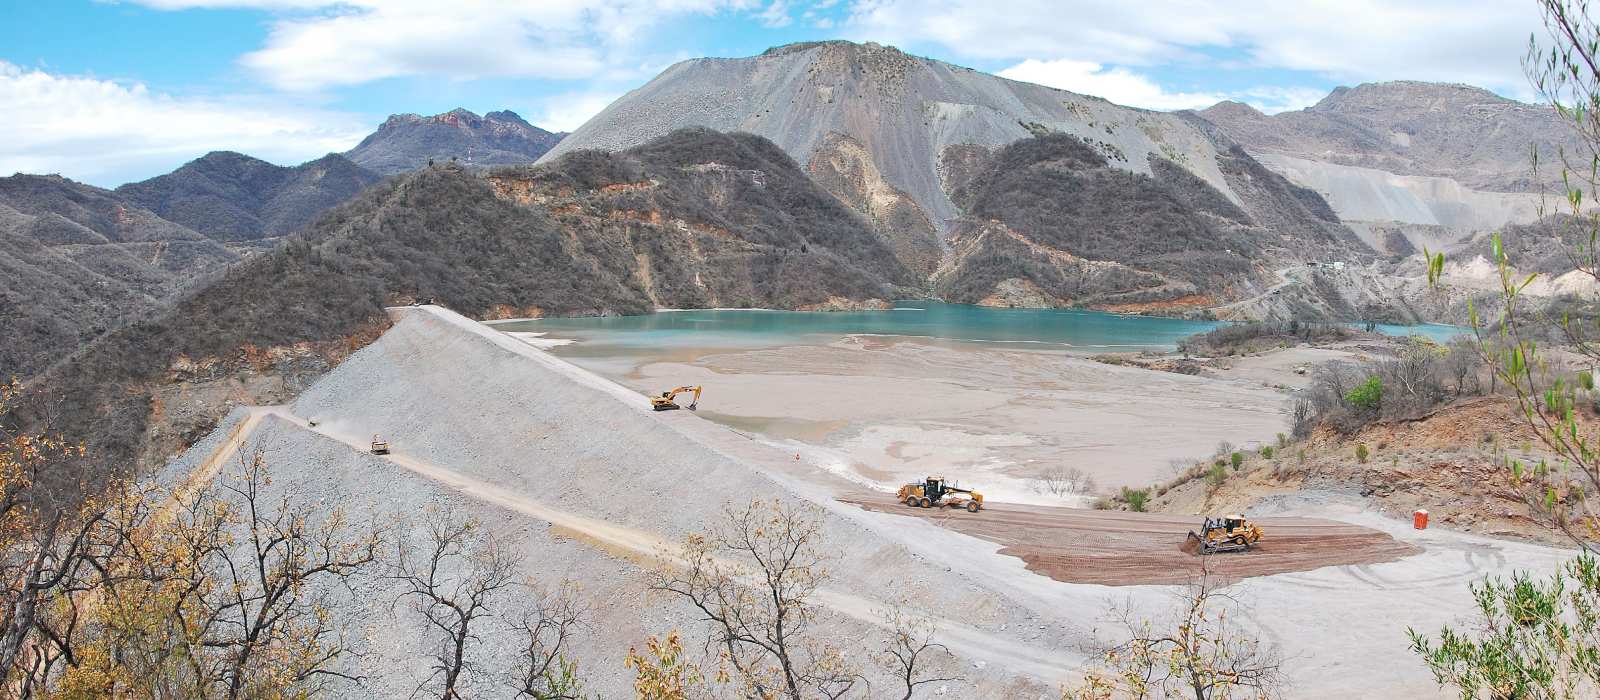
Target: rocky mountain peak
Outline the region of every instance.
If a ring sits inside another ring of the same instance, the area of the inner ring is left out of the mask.
[[[1266,115],[1252,106],[1238,101],[1224,100],[1199,112],[1203,116],[1217,116],[1231,119],[1252,120],[1266,119]]]
[[[1484,89],[1468,85],[1407,80],[1401,80],[1336,87],[1330,94],[1308,109],[1309,111],[1343,113],[1383,110],[1413,111],[1420,109],[1435,111],[1443,109],[1462,109],[1474,106],[1527,106]]]
[[[533,126],[515,112],[510,110],[499,110],[490,112],[484,115],[485,120],[519,124],[526,126]]]
[[[549,132],[532,125],[510,110],[492,111],[482,116],[464,108],[457,108],[448,112],[426,117],[413,114],[393,115],[380,128],[344,155],[360,166],[384,175],[396,174],[424,166],[430,161],[448,161],[453,158],[479,166],[493,166],[531,163],[555,145],[564,135]]]

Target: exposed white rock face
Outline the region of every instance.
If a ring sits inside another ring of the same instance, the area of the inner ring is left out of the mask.
[[[1323,196],[1344,221],[1391,222],[1445,227],[1463,233],[1492,229],[1510,223],[1528,223],[1539,217],[1541,194],[1525,192],[1495,192],[1471,189],[1450,178],[1401,175],[1370,168],[1355,167],[1276,154],[1260,154],[1257,160],[1297,184],[1313,189]]]

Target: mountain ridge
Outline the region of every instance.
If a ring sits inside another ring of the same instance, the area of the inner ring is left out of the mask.
[[[194,160],[165,175],[117,187],[116,193],[166,218],[221,241],[249,241],[286,235],[305,226],[324,210],[348,199],[381,177],[338,154],[331,154],[293,167],[280,166],[244,154],[228,151],[214,151]]]
[[[422,167],[432,161],[444,161],[457,158],[479,166],[514,165],[532,163],[558,143],[565,134],[549,132],[533,125],[511,110],[491,111],[481,116],[464,108],[457,108],[447,112],[430,116],[408,113],[391,115],[372,133],[343,155],[355,163],[382,175],[392,175]]]

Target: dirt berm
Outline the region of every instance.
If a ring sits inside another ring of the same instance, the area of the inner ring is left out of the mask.
[[[841,499],[869,509],[928,519],[951,529],[1003,545],[1000,553],[1022,558],[1028,569],[1063,582],[1110,585],[1181,584],[1191,580],[1198,565],[1193,547],[1186,547],[1188,531],[1199,529],[1202,518],[1192,517],[997,503],[976,514],[953,510],[912,508],[886,501],[881,494],[860,493]],[[1232,579],[1310,570],[1326,566],[1369,564],[1396,560],[1421,552],[1416,546],[1399,542],[1387,533],[1349,523],[1317,518],[1255,518],[1264,531],[1264,539],[1249,551],[1213,555],[1205,562],[1210,573]]]

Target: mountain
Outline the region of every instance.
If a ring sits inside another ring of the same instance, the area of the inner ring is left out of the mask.
[[[1243,103],[1224,102],[1197,113],[1275,171],[1322,194],[1346,222],[1374,246],[1386,252],[1402,255],[1426,245],[1433,248],[1508,224],[1531,222],[1540,216],[1540,188],[1559,190],[1560,176],[1557,152],[1577,147],[1570,128],[1552,108],[1513,101],[1471,86],[1407,81],[1397,81],[1338,88],[1307,109],[1268,116]],[[1545,165],[1535,177],[1529,150],[1537,148]]]
[[[1175,310],[1212,307],[1245,294],[1262,267],[1312,257],[1358,257],[1364,247],[1318,196],[1271,174],[1236,146],[1219,141],[1218,165],[1237,201],[1172,161],[1151,155],[1149,176],[1118,169],[1104,152],[1071,135],[1053,133],[1018,141],[998,150],[969,156],[972,171],[951,193],[964,213],[951,228],[952,259],[934,278],[935,293],[949,301],[995,305],[1046,306],[1079,305],[1120,311]],[[1315,315],[1338,315],[1330,309],[1307,309]]]
[[[376,174],[335,153],[295,167],[283,167],[235,152],[214,152],[193,161],[168,174],[118,187],[117,194],[167,219],[221,241],[245,241],[280,236],[304,227],[323,211],[346,200],[381,178]]]
[[[17,175],[0,179],[0,338],[0,375],[29,376],[80,345],[155,308],[158,301],[208,271],[238,259],[237,255],[217,242],[133,204],[113,192],[54,176]]]
[[[1329,250],[1326,246],[1283,245],[1302,238],[1343,241],[1339,257],[1360,260],[1372,251],[1354,236],[1324,229],[1340,224],[1313,192],[1249,202],[1259,188],[1291,188],[1204,120],[1119,106],[1100,99],[1001,78],[874,44],[833,41],[782,46],[750,58],[690,60],[674,65],[644,86],[616,101],[544,155],[543,163],[583,149],[623,149],[685,125],[753,133],[769,138],[809,171],[819,184],[862,215],[907,268],[953,300],[1039,305],[1168,302],[1218,303],[1272,282],[1267,268]],[[1227,256],[1231,284],[1174,272],[1188,250]],[[1025,273],[1021,269],[1068,260],[1067,267],[1115,271],[1082,288],[1045,280],[1068,271]],[[997,191],[960,193],[980,172],[997,164],[1033,173],[1019,177],[993,172],[982,177],[1020,189],[1010,198]],[[1119,232],[1138,230],[1139,243],[1157,243],[1160,222],[1173,223],[1187,221],[1177,243],[1144,249],[1114,244]],[[1045,163],[995,154],[1022,140],[1047,136]],[[1114,220],[1079,216],[1048,204],[1050,198],[1074,201],[1115,213]],[[1277,237],[1273,245],[1234,245],[1237,225],[1259,229],[1244,238]],[[978,241],[987,220],[1008,222],[1007,235]],[[1014,219],[1049,211],[1067,216],[1023,225]],[[1139,222],[1139,207],[1159,202],[1164,213]],[[1159,272],[1147,255],[1158,249],[1173,262]],[[1204,204],[1174,198],[1173,192],[1201,192]],[[1267,177],[1270,183],[1251,180],[1250,171]],[[1070,221],[1081,230],[1056,231]],[[1286,203],[1294,212],[1273,211]],[[1298,222],[1284,229],[1285,216]]]
[[[60,399],[62,424],[75,427],[113,463],[134,464],[142,455],[155,461],[208,429],[232,401],[286,399],[338,357],[370,340],[372,331],[386,323],[383,306],[426,298],[480,318],[535,315],[644,313],[659,305],[734,305],[786,307],[857,305],[894,297],[894,284],[913,279],[861,219],[823,191],[782,150],[757,136],[686,129],[620,153],[578,152],[546,165],[477,172],[447,162],[382,181],[271,250],[248,257],[214,281],[144,319],[101,337],[39,380],[39,391]]]
[[[454,159],[473,166],[494,166],[527,164],[536,161],[559,142],[566,134],[549,132],[530,124],[509,110],[491,112],[481,117],[465,109],[457,109],[447,113],[426,117],[414,114],[391,115],[377,130],[344,155],[356,164],[385,176],[408,171],[427,165],[430,161],[443,162]]]
[[[1253,152],[1281,154],[1405,175],[1450,178],[1472,189],[1497,192],[1528,192],[1537,190],[1528,150],[1534,145],[1549,158],[1560,148],[1575,145],[1570,128],[1552,108],[1513,101],[1477,87],[1414,81],[1395,81],[1337,88],[1310,108],[1267,116],[1246,105],[1226,101],[1198,113]],[[1558,182],[1559,172],[1540,173],[1544,182]]]

